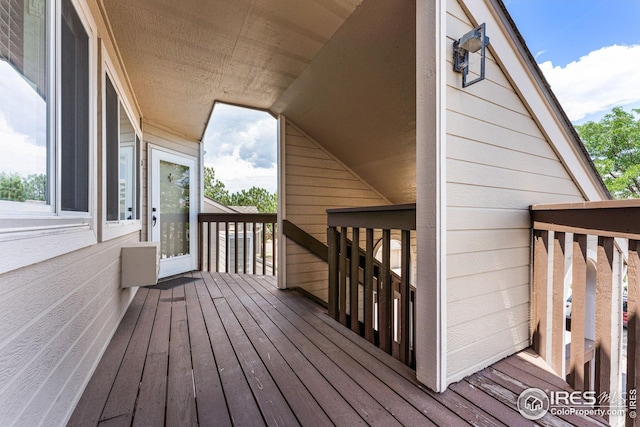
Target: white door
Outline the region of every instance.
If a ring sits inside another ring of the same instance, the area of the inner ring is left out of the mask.
[[[149,209],[149,219],[151,241],[160,242],[160,266],[159,277],[164,277],[189,271],[196,270],[197,209],[195,172],[196,160],[192,157],[179,155],[150,147],[151,173],[151,195]]]

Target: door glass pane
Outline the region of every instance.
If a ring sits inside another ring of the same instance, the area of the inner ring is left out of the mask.
[[[29,1],[28,6],[24,0],[0,0],[0,154],[0,200],[16,202],[23,202],[23,206],[34,208],[50,203],[49,196],[47,97],[47,65],[48,61],[47,40],[47,3],[43,0]]]
[[[190,187],[189,176],[189,167],[162,160],[160,160],[159,170],[160,190],[160,224],[161,258],[165,259],[189,254],[189,191]]]

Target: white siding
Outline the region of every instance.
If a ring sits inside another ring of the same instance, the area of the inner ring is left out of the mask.
[[[0,315],[0,414],[0,425],[38,425],[42,422],[50,426],[60,425],[66,422],[135,292],[131,289],[120,289],[120,247],[139,241],[139,234],[135,233],[5,274],[0,276],[0,303],[3,308]]]
[[[285,143],[286,214],[285,218],[323,242],[327,242],[327,221],[326,210],[332,208],[385,205],[389,202],[340,162],[325,150],[315,141],[287,120]],[[316,257],[303,248],[291,241],[287,241],[286,282],[288,287],[300,287],[326,301],[328,294],[328,275],[327,264]]]
[[[530,204],[581,201],[584,197],[499,66],[489,52],[486,69],[486,80],[465,89],[461,88],[461,75],[453,71],[451,63],[447,70],[447,166],[447,376],[448,384],[459,379],[529,345],[530,284],[530,223],[528,209]],[[453,41],[472,29],[472,24],[456,0],[449,0],[447,6],[447,29],[449,58]]]

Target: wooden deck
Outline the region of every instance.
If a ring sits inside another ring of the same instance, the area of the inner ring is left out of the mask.
[[[115,334],[71,418],[69,426],[222,426],[226,425],[339,426],[369,425],[444,426],[472,425],[489,426],[518,426],[535,425],[521,416],[516,408],[516,398],[526,388],[569,389],[566,383],[538,366],[534,356],[524,352],[506,359],[450,387],[446,392],[439,394],[428,391],[417,382],[413,371],[329,318],[324,309],[295,292],[276,290],[274,277],[213,273],[194,273],[195,281],[168,290],[140,289]],[[535,422],[539,425],[603,425],[595,419],[578,416],[555,417],[549,414]]]

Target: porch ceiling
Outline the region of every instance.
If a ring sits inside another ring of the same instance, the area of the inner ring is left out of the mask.
[[[203,134],[213,103],[217,101],[269,110],[275,114],[283,113],[347,165],[392,201],[398,203],[415,201],[415,0],[366,1],[360,0],[186,0],[178,2],[167,0],[99,0],[109,22],[144,117],[198,140]]]

